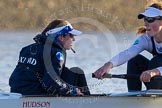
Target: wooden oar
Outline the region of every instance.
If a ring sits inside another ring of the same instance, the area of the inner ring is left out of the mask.
[[[114,78],[127,79],[140,79],[140,75],[130,74],[117,74],[119,75],[111,74],[105,74],[104,73],[103,78]],[[151,80],[162,80],[162,76],[154,76],[156,77],[152,77]],[[92,72],[92,77],[95,78],[96,78],[94,74]]]

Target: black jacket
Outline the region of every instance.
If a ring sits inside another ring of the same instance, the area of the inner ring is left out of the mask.
[[[44,35],[38,35],[34,38],[35,42],[35,43],[32,44],[23,48],[22,49],[19,56],[19,61],[9,80],[9,84],[11,88],[11,92],[15,92],[20,93],[24,95],[72,95],[70,94],[71,92],[70,91],[74,90],[74,88],[72,88],[67,85],[60,78],[62,71],[65,71],[69,69],[65,67],[66,57],[66,52],[62,45],[56,40],[53,39]],[[66,94],[68,92],[70,93]]]

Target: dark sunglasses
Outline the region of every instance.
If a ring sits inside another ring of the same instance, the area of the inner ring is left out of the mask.
[[[74,34],[73,36],[70,32],[69,35],[72,39],[74,36]]]
[[[144,21],[147,21],[148,23],[152,23],[156,20],[162,20],[162,17],[144,17]]]
[[[72,38],[75,36],[70,33],[66,33],[66,34],[63,35],[64,37],[68,35],[69,34],[69,37]]]

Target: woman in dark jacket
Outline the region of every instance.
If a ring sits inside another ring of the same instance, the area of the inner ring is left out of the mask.
[[[89,95],[90,94],[85,77],[84,72],[80,68],[76,67],[69,69],[65,67],[66,57],[66,50],[68,50],[72,49],[72,44],[75,39],[74,37],[80,35],[81,33],[80,31],[73,29],[73,28],[69,22],[64,20],[59,19],[53,21],[46,27],[42,33],[38,35],[34,38],[35,42],[35,43],[32,44],[23,48],[22,49],[20,53],[18,63],[9,80],[9,84],[11,88],[11,92],[22,93],[20,94],[27,95],[44,95],[65,96],[87,95]]]

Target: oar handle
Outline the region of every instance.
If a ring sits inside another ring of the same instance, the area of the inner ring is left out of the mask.
[[[103,78],[112,78],[112,75],[110,74],[105,74],[104,73]],[[96,78],[95,74],[93,72],[92,74],[92,78]]]
[[[155,76],[150,79],[152,80],[157,80],[162,81],[162,76]]]
[[[113,74],[105,74],[104,73],[103,78],[114,78],[127,79],[139,79],[140,76],[139,75],[129,74],[121,74],[117,75]],[[95,73],[92,73],[92,78],[96,78],[97,77],[93,74]]]
[[[138,79],[139,80],[140,79],[140,75],[132,74],[117,74],[119,75],[111,74],[105,74],[104,73],[103,78],[114,78],[127,79]],[[154,76],[156,77],[152,77],[151,80],[161,80],[162,82],[162,76]],[[92,73],[92,78],[96,78],[97,77],[93,74],[95,73]]]
[[[127,79],[139,79],[140,77],[140,75],[130,74],[120,74],[118,75],[112,75],[112,78],[116,78]]]

